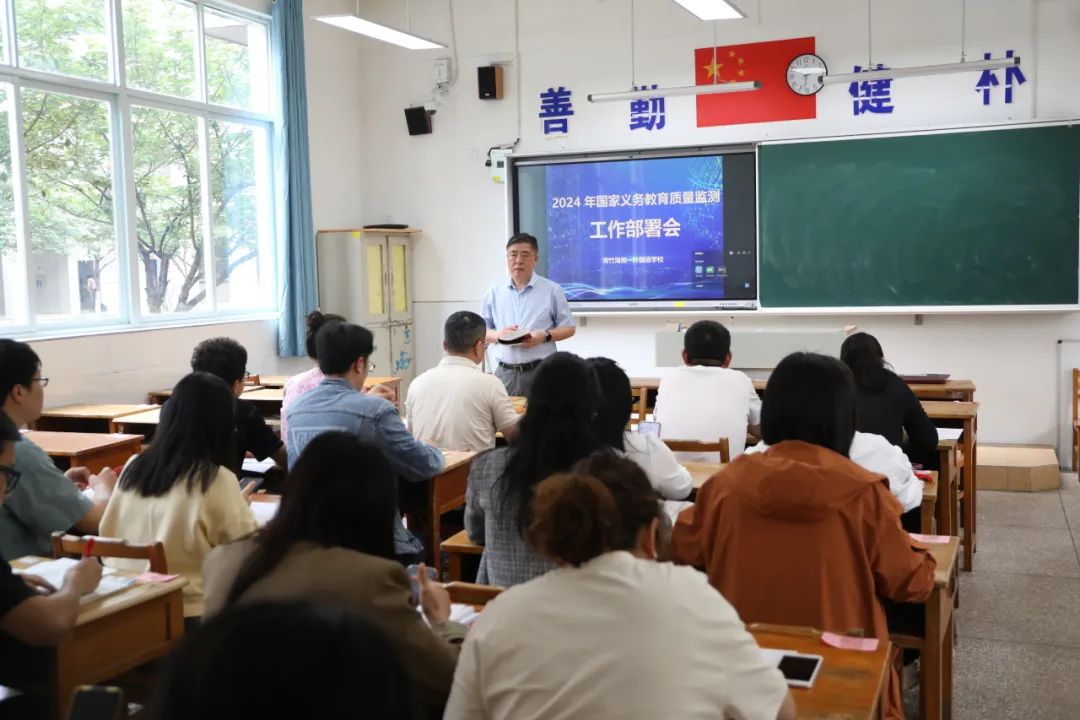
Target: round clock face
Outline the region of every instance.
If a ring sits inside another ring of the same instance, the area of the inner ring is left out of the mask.
[[[794,58],[788,65],[786,76],[787,82],[791,90],[800,95],[812,95],[820,91],[824,85],[824,78],[827,73],[827,67],[824,61],[818,56],[814,54],[803,54]]]

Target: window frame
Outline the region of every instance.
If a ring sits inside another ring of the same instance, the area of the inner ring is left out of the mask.
[[[279,314],[282,201],[278,180],[281,159],[275,151],[281,121],[279,107],[280,90],[274,70],[273,36],[270,16],[220,0],[180,0],[195,7],[195,47],[196,99],[186,98],[126,86],[126,60],[122,21],[124,0],[107,0],[107,27],[112,81],[99,81],[19,67],[16,37],[15,0],[4,0],[0,6],[0,31],[3,35],[4,51],[0,56],[0,83],[12,88],[8,100],[15,256],[22,270],[17,303],[25,314],[17,323],[0,323],[0,335],[29,338],[62,337],[123,331],[274,318]],[[113,221],[120,295],[118,315],[98,319],[72,311],[73,318],[42,323],[31,304],[30,224],[26,158],[22,116],[24,88],[104,102],[108,106],[113,190]],[[200,210],[204,248],[203,275],[207,298],[199,307],[183,312],[144,313],[142,309],[135,189],[132,105],[196,117],[200,148]],[[258,220],[268,228],[268,246],[259,238],[259,297],[266,303],[243,309],[218,307],[212,210],[209,123],[214,121],[262,129],[254,131],[256,153],[263,152],[271,171],[262,186],[270,216]],[[269,108],[266,113],[208,102],[204,10],[212,10],[265,26]]]

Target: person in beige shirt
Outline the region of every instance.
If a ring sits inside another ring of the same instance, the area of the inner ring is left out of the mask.
[[[579,462],[570,473],[548,476],[535,490],[528,536],[534,546],[558,567],[537,578],[508,589],[487,605],[466,639],[445,715],[445,720],[562,720],[686,718],[738,718],[742,720],[795,720],[794,701],[779,670],[765,659],[733,607],[694,569],[656,562],[661,500],[638,464],[602,450]]]
[[[504,385],[497,377],[483,372],[480,365],[483,360],[486,346],[486,323],[477,313],[460,311],[452,314],[445,322],[443,346],[447,354],[437,367],[423,373],[410,384],[406,400],[406,415],[410,430],[418,438],[439,448],[480,452],[495,447],[495,432],[500,431],[509,443],[517,438],[519,416],[512,404]]]
[[[163,542],[169,572],[182,575],[189,583],[183,589],[185,619],[199,617],[203,610],[202,562],[213,548],[253,533],[258,528],[244,494],[229,466],[232,461],[235,431],[232,393],[225,381],[206,373],[192,373],[180,380],[162,411],[161,420],[150,448],[127,462],[102,517],[100,534],[140,544]],[[147,562],[138,560],[106,559],[106,566],[138,572],[147,570]]]
[[[231,608],[264,601],[306,601],[346,609],[364,617],[386,634],[408,671],[426,706],[440,710],[447,698],[465,628],[449,621],[451,603],[444,587],[428,578],[424,566],[420,565],[419,612],[404,568],[395,559],[394,528],[396,522],[397,482],[391,464],[377,447],[349,433],[331,431],[315,436],[296,462],[277,513],[257,535],[213,550],[205,562],[203,571],[206,584],[205,615],[208,619]],[[355,473],[342,472],[342,468],[355,468]]]

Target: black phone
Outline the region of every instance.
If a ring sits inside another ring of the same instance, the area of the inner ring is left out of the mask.
[[[806,688],[811,687],[823,660],[822,656],[790,653],[785,653],[778,664],[779,668],[789,685]]]
[[[123,691],[116,687],[81,686],[75,690],[68,720],[119,720],[126,716],[126,706]]]

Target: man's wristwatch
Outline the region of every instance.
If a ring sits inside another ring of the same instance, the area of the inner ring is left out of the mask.
[[[550,331],[545,331],[545,338],[544,342],[551,342],[552,340],[552,335]]]

